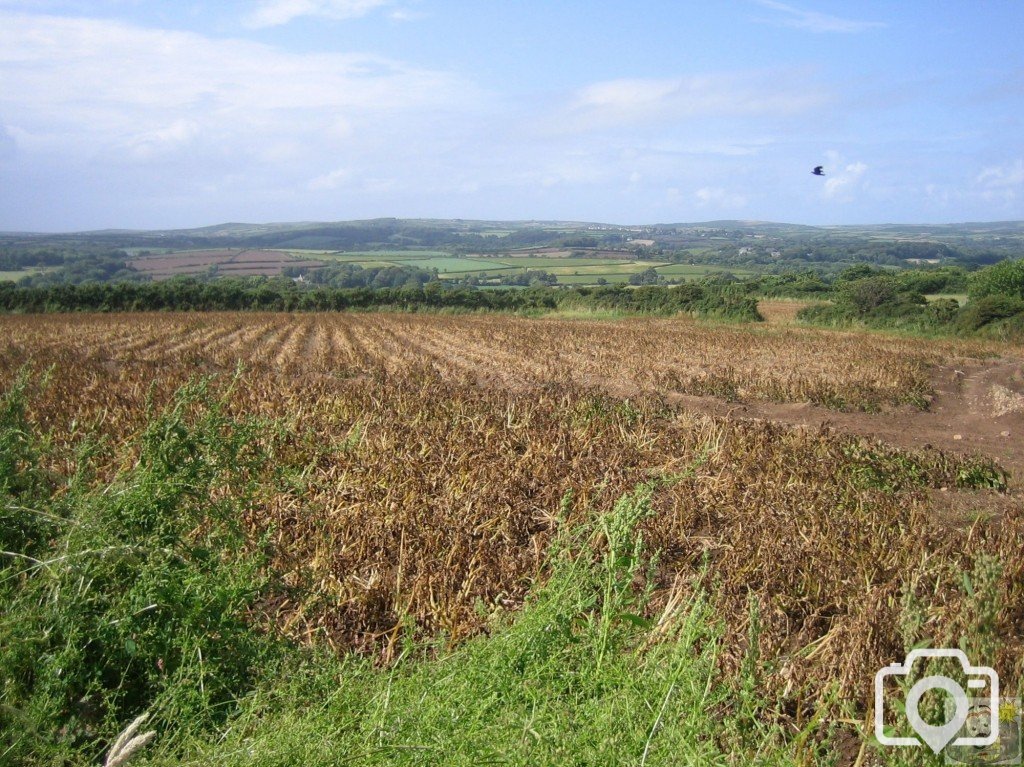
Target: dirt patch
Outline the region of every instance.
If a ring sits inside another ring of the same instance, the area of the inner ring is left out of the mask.
[[[769,324],[783,325],[796,324],[797,320],[796,315],[801,309],[824,302],[805,300],[780,300],[766,299],[758,302],[758,310]]]
[[[932,447],[958,454],[975,453],[992,459],[1010,473],[1011,488],[1024,489],[1024,399],[1024,360],[1005,358],[985,361],[969,360],[936,369],[933,375],[934,396],[927,411],[904,405],[878,413],[840,412],[807,403],[729,402],[717,398],[670,395],[669,400],[690,409],[739,419],[764,420],[810,427],[828,427],[844,432],[873,437],[903,448]]]

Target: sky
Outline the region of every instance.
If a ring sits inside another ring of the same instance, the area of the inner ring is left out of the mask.
[[[475,0],[222,0],[218,2],[123,0],[0,0],[0,231],[187,228],[226,222],[333,221],[393,216],[498,220],[564,220],[640,224],[736,219],[813,224],[938,223],[1024,219],[1024,4],[1018,0],[700,0]]]

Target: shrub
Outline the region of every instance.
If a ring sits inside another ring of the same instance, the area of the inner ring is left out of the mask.
[[[925,311],[926,316],[931,322],[946,325],[953,323],[956,319],[960,310],[959,302],[954,299],[944,298],[931,302],[926,306]]]
[[[221,401],[209,403],[206,382],[186,386],[167,410],[155,418],[138,441],[138,462],[108,485],[97,488],[71,487],[59,509],[52,505],[45,518],[54,520],[52,538],[31,555],[22,552],[30,543],[25,532],[0,585],[0,596],[7,606],[0,628],[0,677],[3,681],[0,715],[0,750],[11,758],[72,752],[92,755],[130,718],[152,706],[157,723],[173,721],[176,728],[199,727],[230,712],[227,705],[245,693],[272,649],[268,639],[248,625],[247,614],[261,594],[260,557],[247,551],[239,520],[250,501],[252,475],[264,462],[258,422],[229,418]],[[19,544],[16,536],[41,510],[10,506],[23,524],[19,529],[5,516],[4,545]],[[10,471],[10,440],[3,440],[2,470]],[[6,401],[16,403],[21,395],[17,386]],[[9,475],[1,481],[10,488]]]
[[[989,296],[1004,295],[1024,300],[1024,259],[1011,260],[1007,259],[996,264],[979,270],[970,276],[968,284],[969,295],[973,298],[981,298]]]
[[[965,332],[974,332],[995,321],[1007,319],[1024,312],[1024,300],[1004,295],[989,295],[970,302],[960,312],[957,318],[956,323],[958,329]]]

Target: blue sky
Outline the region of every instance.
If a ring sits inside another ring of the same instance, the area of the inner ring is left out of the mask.
[[[561,219],[623,223],[684,222],[731,218],[818,224],[906,222],[923,223],[1024,219],[1024,4],[1017,0],[904,0],[900,2],[800,0],[461,2],[446,0],[269,0],[216,2],[121,0],[0,0],[0,230],[193,227],[229,221],[343,220],[384,216],[501,219]],[[826,166],[825,179],[809,174],[817,163]]]

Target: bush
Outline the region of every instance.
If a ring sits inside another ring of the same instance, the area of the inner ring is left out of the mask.
[[[36,555],[40,546],[53,532],[53,525],[46,515],[34,511],[36,501],[45,495],[46,484],[44,474],[39,464],[38,449],[26,412],[30,379],[27,371],[22,371],[10,389],[0,400],[0,504],[0,550],[28,556]],[[10,557],[0,558],[0,574],[16,564]]]
[[[948,325],[955,321],[959,313],[960,309],[959,302],[954,299],[946,298],[942,298],[929,303],[925,309],[925,313],[929,321],[937,324]]]
[[[1013,317],[1024,312],[1024,300],[1004,295],[991,295],[972,301],[960,311],[956,321],[957,328],[963,332],[974,332],[991,323]]]
[[[837,326],[848,324],[851,320],[850,314],[846,308],[835,304],[820,303],[802,308],[797,313],[797,319],[803,322],[814,324]]]
[[[970,296],[975,299],[989,296],[1002,295],[1024,300],[1024,259],[1011,260],[1007,259],[992,266],[981,269],[970,276],[968,284],[968,291]]]
[[[207,385],[202,382],[185,387],[166,411],[154,419],[138,442],[138,462],[105,487],[70,487],[61,504],[46,511],[11,505],[15,520],[4,518],[4,544],[13,545],[14,563],[3,570],[0,595],[7,608],[0,624],[0,734],[0,750],[11,760],[59,762],[70,753],[91,758],[131,717],[152,708],[156,722],[173,722],[176,730],[202,727],[229,714],[232,702],[249,690],[260,669],[272,656],[272,642],[249,625],[247,615],[261,595],[260,556],[247,551],[239,520],[251,501],[252,474],[264,463],[258,422],[229,419],[221,402],[208,403]],[[2,439],[0,465],[6,475],[0,481],[9,496],[11,457],[30,455],[9,439]],[[39,515],[51,521],[51,537],[33,547],[24,529]],[[6,407],[3,433],[8,436],[18,408]],[[21,395],[17,387],[5,400],[17,403]]]
[[[910,307],[921,307],[927,302],[920,294],[905,290],[892,276],[878,275],[843,283],[839,289],[837,302],[848,307],[858,316],[904,316],[913,311]]]

